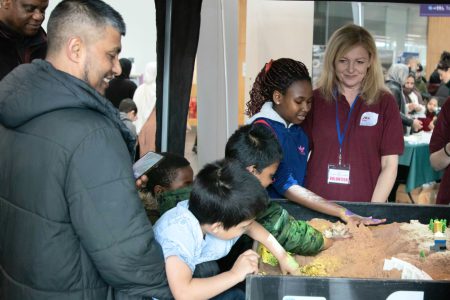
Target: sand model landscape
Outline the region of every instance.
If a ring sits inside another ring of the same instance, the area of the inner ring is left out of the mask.
[[[421,224],[415,221],[408,223],[396,223],[373,226],[346,226],[352,237],[336,240],[333,246],[315,256],[296,256],[296,260],[301,265],[299,276],[316,276],[362,278],[402,279],[402,271],[394,269],[388,271],[383,269],[386,259],[390,260],[394,257],[410,264],[423,271],[434,280],[450,280],[450,251],[431,251],[430,246],[434,245],[434,235],[427,224]],[[260,262],[260,274],[280,275],[279,268]],[[322,232],[333,224],[328,221],[321,219],[313,219],[309,223]],[[444,233],[447,244],[447,249],[450,249],[449,237],[450,237],[448,228]]]

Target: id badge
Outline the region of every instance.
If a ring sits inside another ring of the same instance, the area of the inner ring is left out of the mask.
[[[350,165],[335,165],[329,164],[328,167],[328,174],[327,183],[330,184],[330,183],[337,184],[350,184]]]

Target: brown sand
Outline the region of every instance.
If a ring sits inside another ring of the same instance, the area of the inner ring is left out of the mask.
[[[410,263],[427,273],[435,280],[450,280],[450,251],[440,252],[430,251],[430,245],[434,244],[433,234],[426,225],[413,221],[409,223],[396,223],[374,226],[350,226],[349,229],[354,237],[346,239],[335,240],[333,246],[315,256],[296,256],[297,261],[303,266],[302,270],[306,276],[348,277],[353,278],[380,278],[401,279],[401,271],[394,270],[388,271],[383,271],[384,260],[394,257]],[[313,219],[309,223],[314,227],[321,231],[329,227],[331,223],[322,219]],[[264,274],[280,274],[279,268],[261,263],[260,272]],[[447,248],[450,249],[449,236],[450,230],[446,230],[447,242]],[[420,256],[421,250],[426,257]]]

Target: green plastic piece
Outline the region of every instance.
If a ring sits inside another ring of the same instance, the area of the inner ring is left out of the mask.
[[[442,233],[445,233],[445,231],[447,227],[447,220],[445,219],[430,219],[429,226],[428,225],[429,229],[429,230],[434,231],[434,224],[437,220],[438,221],[442,223]]]

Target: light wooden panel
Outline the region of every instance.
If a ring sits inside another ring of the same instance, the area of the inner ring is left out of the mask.
[[[239,125],[244,125],[245,96],[245,78],[243,75],[243,65],[246,60],[246,30],[247,0],[239,0],[239,16],[238,23],[239,29],[238,36],[239,34],[238,64],[238,98],[239,104],[238,117],[238,121]]]
[[[434,70],[439,60],[441,53],[445,50],[450,52],[450,17],[428,17],[428,30],[427,53],[427,57],[426,74],[428,80],[429,77]]]

